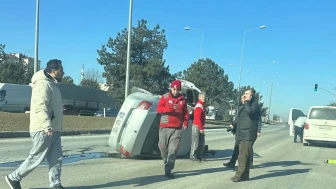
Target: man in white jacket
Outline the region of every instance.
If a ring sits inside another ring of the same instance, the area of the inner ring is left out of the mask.
[[[306,119],[306,116],[303,116],[299,117],[297,120],[296,119],[294,124],[295,126],[294,130],[295,129],[294,140],[295,144],[297,142],[297,138],[298,134],[300,137],[300,141],[302,144],[303,140],[303,132]]]
[[[32,139],[33,146],[28,157],[20,166],[17,170],[5,177],[6,180],[11,189],[21,189],[20,181],[30,173],[46,159],[47,159],[49,166],[49,172],[50,188],[57,189],[63,189],[60,178],[63,154],[61,144],[61,132],[63,128],[63,106],[61,93],[59,87],[59,83],[64,75],[62,63],[60,60],[55,59],[49,61],[45,70],[41,70],[35,73],[32,79],[32,90],[30,114],[30,135]]]

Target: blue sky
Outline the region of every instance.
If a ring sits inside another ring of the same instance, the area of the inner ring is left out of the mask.
[[[336,67],[336,50],[335,46],[336,36],[336,27],[334,23],[336,16],[334,9],[336,2],[332,0],[319,1],[315,0],[296,1],[284,0],[279,1],[259,0],[229,0],[225,1],[211,0],[206,1],[196,0],[171,1],[155,0],[134,0],[133,7],[133,25],[140,19],[147,19],[149,28],[158,23],[166,32],[168,43],[168,48],[165,52],[165,58],[173,73],[185,69],[200,57],[201,31],[196,29],[201,27],[204,31],[203,58],[211,58],[222,67],[237,87],[239,75],[239,68],[243,36],[244,30],[257,28],[261,25],[266,25],[266,29],[247,32],[245,43],[242,78],[241,85],[253,85],[258,91],[262,82],[268,82],[262,85],[261,92],[269,99],[270,82],[279,83],[273,87],[271,114],[278,113],[287,120],[289,108],[294,107],[301,109],[306,113],[311,105],[325,105],[336,99],[331,95],[323,91],[314,92],[313,88],[316,82],[322,87],[335,93],[336,81],[335,73]],[[107,43],[109,37],[115,37],[117,33],[128,26],[129,1],[93,0],[74,1],[58,0],[40,1],[40,29],[39,56],[43,68],[49,59],[56,58],[63,60],[66,75],[71,76],[77,84],[80,79],[81,67],[83,63],[86,69],[93,68],[103,71],[103,67],[97,63],[97,51],[102,45]],[[6,52],[22,52],[34,57],[35,0],[0,0],[1,8],[0,17],[1,27],[0,43],[6,44]],[[191,27],[188,32],[183,29],[187,26]],[[246,72],[251,71],[254,75]]]

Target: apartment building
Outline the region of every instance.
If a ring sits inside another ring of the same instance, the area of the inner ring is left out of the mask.
[[[34,68],[34,58],[33,58],[21,53],[8,53],[10,54],[6,54],[6,56],[9,62],[20,62],[20,61],[24,63],[26,65],[32,68]],[[41,61],[40,60],[38,61],[37,70],[40,70],[40,65]]]

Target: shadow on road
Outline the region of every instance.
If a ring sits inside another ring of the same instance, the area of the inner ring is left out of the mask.
[[[225,150],[210,150],[209,153],[205,153],[202,157],[206,159],[206,161],[215,161],[224,160],[228,158],[231,158],[233,151],[232,149],[227,149]],[[132,159],[143,160],[161,160],[161,157],[157,156],[159,157],[136,157]],[[190,153],[188,153],[184,156],[179,157],[176,159],[190,159]],[[215,155],[213,155],[212,156],[211,151],[215,151]],[[260,155],[256,154],[254,155],[258,156]]]
[[[313,165],[315,164],[307,163],[303,163],[300,161],[279,161],[277,162],[266,162],[256,165],[253,166],[253,169],[260,168],[271,167],[275,166],[288,167],[298,165]]]
[[[170,180],[167,178],[162,174],[163,175],[159,175],[147,176],[135,178],[119,181],[110,182],[108,183],[89,186],[79,186],[65,187],[68,189],[91,189],[95,188],[96,189],[101,188],[118,187],[127,185],[131,185],[137,187],[142,187],[148,185],[165,181],[166,181]],[[175,172],[175,175],[176,179],[177,179],[189,176],[193,176],[203,174],[219,172],[227,170],[223,167],[219,168],[215,168],[200,170],[190,171],[182,172],[184,171],[179,172]],[[34,189],[41,189],[39,188],[31,188]]]
[[[267,171],[270,173],[262,175],[255,177],[249,179],[252,180],[256,180],[268,178],[277,177],[286,176],[290,175],[306,173],[310,171],[311,170],[313,169],[288,169],[286,170],[277,170]]]

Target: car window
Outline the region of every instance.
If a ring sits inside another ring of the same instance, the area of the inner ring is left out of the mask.
[[[0,101],[1,101],[5,100],[6,94],[6,90],[0,90]]]
[[[295,109],[293,109],[292,112],[292,119],[295,120],[296,120],[300,117],[306,116],[305,115],[302,111]]]
[[[328,108],[312,108],[309,116],[309,119],[313,119],[326,120],[336,120],[336,109]]]

